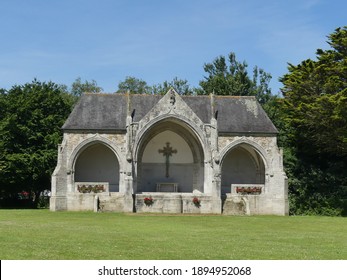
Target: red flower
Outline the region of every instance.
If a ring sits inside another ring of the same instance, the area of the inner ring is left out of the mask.
[[[154,201],[152,197],[145,197],[144,199],[144,203],[148,206],[152,205]]]
[[[196,197],[194,197],[192,201],[193,203],[196,207],[200,207],[201,206],[200,201],[200,199]]]

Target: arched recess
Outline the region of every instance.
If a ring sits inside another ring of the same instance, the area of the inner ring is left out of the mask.
[[[122,170],[124,165],[119,156],[120,152],[113,142],[106,138],[98,134],[96,134],[84,140],[77,145],[72,152],[68,162],[68,170],[71,170],[70,181],[73,187],[75,182],[109,182],[109,191],[114,192],[119,192],[120,176],[120,170]],[[81,170],[90,170],[89,174]]]
[[[265,174],[266,166],[264,162],[263,158],[259,152],[251,145],[245,143],[241,143],[231,147],[228,151],[224,153],[223,158],[221,164],[221,179],[222,193],[229,192],[231,184],[265,184]]]
[[[136,172],[137,184],[137,192],[155,192],[157,183],[178,183],[178,192],[191,192],[195,189],[203,192],[204,178],[204,152],[199,140],[190,128],[186,125],[178,120],[170,118],[160,121],[154,125],[144,133],[138,146],[136,158],[137,158]],[[167,149],[171,150],[171,155],[166,158],[164,150]]]
[[[107,182],[109,185],[109,192],[119,192],[119,163],[117,158],[110,148],[103,144],[99,142],[87,146],[78,156],[75,163],[74,182]]]

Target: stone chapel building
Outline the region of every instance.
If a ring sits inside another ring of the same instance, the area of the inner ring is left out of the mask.
[[[165,95],[99,94],[87,94],[82,96],[63,126],[63,140],[58,149],[58,162],[52,177],[52,193],[49,206],[52,211],[69,210],[169,213],[206,213],[240,215],[270,214],[279,215],[288,215],[288,197],[287,178],[283,169],[282,152],[277,145],[277,130],[254,97],[214,96],[181,96],[171,89]]]

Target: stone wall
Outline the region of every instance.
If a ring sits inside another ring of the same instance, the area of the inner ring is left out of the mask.
[[[144,193],[136,195],[135,206],[135,211],[138,213],[163,213],[180,214],[178,213],[187,214],[221,214],[221,200],[212,196],[201,193],[197,193]],[[150,198],[153,202],[146,205],[145,200]]]

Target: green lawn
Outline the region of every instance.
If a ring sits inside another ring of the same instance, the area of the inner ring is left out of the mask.
[[[48,259],[52,260],[67,259],[108,259],[136,260],[153,259],[171,260],[194,259],[204,260],[211,259],[221,260],[228,259],[347,259],[347,219],[338,217],[287,217],[265,216],[238,217],[232,216],[195,216],[173,215],[151,215],[81,212],[50,212],[46,210],[0,210],[0,259]]]

